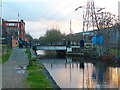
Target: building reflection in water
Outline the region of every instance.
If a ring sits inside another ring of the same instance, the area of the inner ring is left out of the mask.
[[[65,59],[41,59],[41,61],[50,73],[57,83],[61,88],[111,88],[109,87],[113,88],[117,88],[120,87],[120,68],[118,67],[109,67],[108,64],[107,64],[100,62],[92,63],[88,62],[90,63],[83,61],[85,62],[81,62],[81,60],[80,59],[76,60],[73,60],[72,58],[69,58]]]
[[[106,84],[112,88],[113,87],[118,87],[119,86],[120,88],[120,68],[113,67],[109,67],[105,73],[105,78]]]

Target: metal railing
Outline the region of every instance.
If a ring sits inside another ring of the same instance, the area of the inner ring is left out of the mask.
[[[49,41],[45,42],[47,41],[42,42],[38,41],[35,41],[33,42],[34,46],[80,46],[80,42],[78,41]]]

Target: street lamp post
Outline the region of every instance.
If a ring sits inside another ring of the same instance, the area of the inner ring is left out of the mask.
[[[0,39],[2,35],[2,0],[1,1],[0,10],[1,8],[0,13],[1,13],[0,16]]]
[[[18,42],[19,40],[19,12],[18,14]]]
[[[72,35],[71,26],[71,18],[70,21],[70,45],[71,43],[71,33]]]

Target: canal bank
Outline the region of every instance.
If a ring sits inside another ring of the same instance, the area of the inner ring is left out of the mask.
[[[29,64],[27,68],[28,70],[28,74],[29,72],[27,80],[28,84],[28,86],[27,84],[28,88],[60,88],[50,74],[47,70],[42,63],[41,64],[36,56],[36,54],[31,48],[30,50],[31,56],[28,55],[28,57],[30,60],[29,59]],[[32,80],[33,77],[35,79],[36,77],[36,81]],[[30,61],[31,60],[33,61]]]
[[[120,50],[118,49],[109,49],[109,51],[108,52],[104,52],[104,55],[99,56],[97,50],[94,48],[88,49],[90,48],[83,48],[78,50],[74,50],[71,52],[67,52],[66,55],[69,56],[74,56],[81,57],[85,57],[97,60],[104,61],[106,61],[117,62],[115,61],[120,62]]]

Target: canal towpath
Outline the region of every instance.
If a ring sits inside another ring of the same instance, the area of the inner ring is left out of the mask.
[[[2,88],[23,88],[27,87],[25,85],[25,80],[27,76],[27,71],[25,69],[28,64],[29,60],[28,62],[28,57],[25,52],[27,50],[25,49],[21,49],[17,47],[13,47],[12,52],[9,58],[9,60],[2,65]]]

